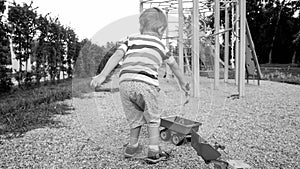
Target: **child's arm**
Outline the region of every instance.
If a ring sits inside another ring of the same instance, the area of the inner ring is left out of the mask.
[[[90,86],[95,87],[100,86],[106,79],[109,74],[117,65],[121,60],[124,55],[124,51],[120,50],[117,50],[110,58],[106,64],[104,68],[100,74],[94,77],[93,78],[90,84]]]
[[[170,63],[167,62],[167,63],[172,71],[175,75],[176,77],[179,81],[181,89],[187,94],[189,94],[189,84],[188,82],[181,71],[177,63],[175,62],[177,61],[174,61]]]

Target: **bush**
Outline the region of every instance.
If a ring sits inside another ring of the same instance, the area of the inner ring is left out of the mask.
[[[10,69],[8,69],[0,65],[0,93],[4,93],[10,91],[11,88],[13,84],[11,81],[11,79],[8,74],[9,73],[11,73]]]

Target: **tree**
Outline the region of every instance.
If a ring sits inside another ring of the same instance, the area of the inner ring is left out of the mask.
[[[67,50],[66,48],[67,42],[67,38],[66,34],[67,30],[66,29],[63,25],[59,24],[59,33],[57,38],[56,45],[58,48],[57,64],[56,66],[58,70],[57,75],[56,73],[56,78],[59,82],[61,73],[63,73],[63,78],[64,76],[64,70],[66,69],[64,63],[66,63],[66,58],[65,58]]]
[[[37,14],[35,10],[32,6],[33,3],[29,4],[29,5],[25,3],[24,2],[22,6],[13,1],[12,5],[9,6],[8,17],[9,24],[11,25],[12,31],[12,35],[13,47],[16,55],[16,59],[19,60],[19,69],[17,73],[18,74],[17,79],[20,86],[23,79],[25,75],[25,82],[30,81],[31,81],[31,78],[28,73],[28,60],[32,53],[32,47],[33,41],[35,34],[35,22]],[[26,63],[25,70],[25,71],[22,70],[23,64],[24,61]]]
[[[278,14],[276,18],[277,18],[276,20],[274,32],[271,44],[271,48],[269,54],[269,62],[267,63],[271,64],[272,62],[272,55],[275,39],[278,31],[279,23],[279,22],[281,18],[281,14],[284,7],[284,5],[286,1],[284,0],[282,0],[281,5],[279,1],[276,1],[276,3],[279,7],[279,9]]]
[[[74,76],[77,77],[81,78],[83,77],[87,77],[87,74],[85,72],[85,66],[84,58],[87,57],[88,53],[88,47],[86,47],[91,45],[91,42],[87,39],[83,39],[80,43],[76,44],[78,45],[80,49],[79,52],[77,49],[78,55],[79,53],[78,58],[77,57],[74,61]]]
[[[292,62],[290,63],[295,64],[300,63],[300,13],[299,15],[300,9],[300,1],[293,1],[290,5],[292,15],[295,16],[295,12],[296,14],[298,11],[298,15],[299,16],[295,17],[295,23],[298,23],[293,27],[297,30],[296,31],[298,30],[298,32],[294,34],[293,39],[294,37],[292,44],[293,42],[293,49],[294,49],[293,53]]]
[[[44,77],[44,78],[47,76],[45,66],[46,68],[46,59],[48,54],[49,56],[49,50],[48,52],[49,46],[47,39],[49,27],[49,21],[47,18],[48,13],[47,15],[44,16],[40,15],[39,16],[36,20],[36,29],[38,36],[37,40],[35,41],[34,50],[33,49],[34,56],[36,63],[35,69],[34,69],[36,77],[36,82],[38,86],[40,83],[41,78]]]
[[[11,73],[11,69],[8,69],[7,66],[10,62],[10,54],[9,37],[8,32],[9,34],[9,28],[7,24],[3,22],[0,22],[0,92],[5,92],[9,90],[13,84],[12,84],[10,75],[8,74]],[[2,21],[3,12],[5,11],[5,1],[0,1],[0,21]]]
[[[110,51],[108,50],[113,47],[113,43],[107,43],[107,46],[105,47],[99,47],[98,45],[94,44],[89,40],[87,39],[85,39],[81,41],[81,47],[82,45],[78,58],[76,59],[76,63],[74,66],[75,71],[74,69],[75,76],[81,78],[90,77],[95,75],[98,68],[98,66],[103,58],[106,52],[106,51]]]
[[[300,31],[295,35],[295,39],[293,40],[294,48],[295,49],[294,52],[292,59],[292,64],[300,63],[300,58],[298,57],[297,56],[297,52],[299,56],[300,50]]]
[[[107,62],[110,58],[115,52],[119,46],[118,45],[114,45],[116,46],[111,47],[107,53],[102,57],[101,58],[100,62],[97,69],[96,74],[100,74],[104,68]],[[112,74],[111,72],[110,74]]]
[[[299,31],[299,20],[296,20],[293,15],[299,10],[299,1],[295,1],[287,0],[284,1],[280,0],[269,0],[267,1],[256,0],[252,1],[247,1],[247,19],[251,31],[252,37],[256,47],[256,53],[258,54],[260,63],[290,63],[295,49],[292,42],[294,38],[293,36]]]
[[[70,78],[72,77],[72,73],[73,65],[75,62],[79,54],[80,48],[81,48],[79,44],[78,39],[76,35],[76,34],[72,28],[68,27],[66,30],[66,34],[67,52],[67,57],[66,62],[67,66],[66,71],[69,79]]]
[[[48,66],[48,71],[50,75],[50,79],[52,83],[56,83],[56,79],[59,80],[60,78],[61,67],[63,66],[63,62],[65,53],[66,52],[65,41],[66,36],[65,35],[65,28],[62,26],[57,18],[54,19],[50,18],[49,31],[49,33],[47,39],[49,43],[50,53],[49,57],[47,58]]]

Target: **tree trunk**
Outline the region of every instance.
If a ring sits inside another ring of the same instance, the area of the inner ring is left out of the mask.
[[[57,81],[60,82],[60,80],[61,68],[60,64],[58,65],[57,66],[58,70],[57,75]]]
[[[296,64],[296,60],[297,52],[296,49],[293,54],[292,60],[292,64]]]
[[[26,75],[28,71],[28,63],[29,55],[29,51],[27,47],[25,51],[25,58],[26,56],[25,60],[26,59],[25,63],[26,61],[25,69]],[[26,44],[27,44],[27,43],[26,42]]]
[[[43,57],[45,58],[43,59],[45,59],[43,63],[43,72],[44,82],[46,85],[47,79],[47,75],[48,77],[46,69],[47,58],[47,55]],[[44,73],[45,73],[45,74],[44,75]]]
[[[53,49],[53,55],[49,57],[52,57],[53,61],[51,64],[53,64],[49,67],[51,67],[51,75],[50,76],[52,77],[50,77],[52,85],[53,84],[55,84],[55,79],[57,70],[56,72],[56,68],[57,64],[56,59],[57,55],[56,48],[55,50],[53,46],[52,51]]]
[[[284,5],[285,4],[285,0],[283,0],[281,4],[281,5],[278,15],[277,20],[275,26],[275,28],[272,40],[271,46],[270,49],[271,47],[269,54],[269,62],[267,63],[272,64],[273,60],[272,62],[272,56],[274,44],[276,37],[277,32],[278,30],[279,22],[281,17],[281,13]]]
[[[25,62],[26,65],[25,66],[25,86],[29,85],[28,84],[28,60],[29,58],[28,53],[28,49],[26,49],[25,54],[26,59],[25,57],[26,61]]]
[[[41,67],[40,69],[41,65],[41,61],[40,58],[42,57],[37,57],[36,64],[36,68],[35,72],[36,82],[37,86],[40,86],[41,72]]]
[[[20,57],[19,64],[19,72],[17,74],[18,78],[17,82],[18,80],[18,87],[20,88],[21,87],[22,75],[22,61]]]
[[[19,66],[18,81],[18,87],[21,88],[22,78],[23,77],[22,74],[22,57],[20,57],[19,60]],[[19,42],[19,49],[20,53],[19,53],[21,56],[21,50],[22,52],[21,48],[21,44]],[[19,37],[21,36],[20,34]]]

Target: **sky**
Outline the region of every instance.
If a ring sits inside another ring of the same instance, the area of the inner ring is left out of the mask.
[[[99,31],[108,25],[122,18],[133,15],[137,15],[139,12],[139,0],[79,0],[15,0],[16,3],[20,4],[25,1],[28,5],[32,1],[33,1],[33,6],[38,8],[37,10],[38,14],[46,14],[50,12],[50,17],[59,17],[60,22],[64,25],[69,26],[73,28],[80,39],[86,38],[90,39]],[[9,0],[7,1],[11,2],[14,0]]]

